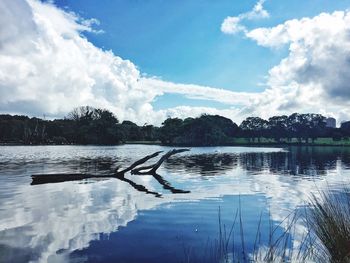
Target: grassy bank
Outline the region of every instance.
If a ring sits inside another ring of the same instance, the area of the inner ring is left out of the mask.
[[[350,138],[343,138],[339,140],[335,140],[332,138],[317,138],[313,140],[312,139],[304,140],[306,139],[299,140],[296,138],[286,139],[288,138],[283,138],[278,141],[272,138],[259,137],[251,138],[238,137],[232,138],[227,143],[219,146],[273,146],[277,145],[279,146],[292,145],[315,146],[350,146]],[[23,142],[0,142],[0,146],[25,145],[87,145],[85,144],[59,143],[24,144]],[[126,141],[121,144],[133,144],[156,145],[162,145],[162,142],[158,140],[154,141],[139,140],[137,141]],[[189,146],[187,145],[179,145],[167,145],[170,146]],[[110,144],[113,145],[122,145],[120,144]],[[97,145],[95,144],[89,144],[92,145]],[[213,144],[209,146],[214,146]]]
[[[350,139],[348,138],[343,138],[339,140],[335,140],[332,138],[317,138],[313,140],[311,139],[304,140],[306,139],[299,140],[296,138],[286,139],[288,138],[283,138],[278,141],[273,138],[267,138],[263,137],[255,138],[246,138],[241,137],[237,138],[232,138],[231,144],[234,145],[298,145],[321,146],[350,146]]]
[[[258,137],[252,138],[239,137],[235,137],[230,139],[226,144],[214,145],[207,145],[210,146],[286,146],[290,145],[301,146],[299,145],[306,146],[350,146],[350,138],[343,138],[339,140],[335,140],[332,138],[317,138],[313,140],[312,139],[304,140],[306,139],[299,140],[296,138],[286,139],[288,138],[283,138],[278,141],[273,138]],[[125,144],[135,144],[156,145],[163,145],[161,141],[126,141]],[[167,144],[167,146],[174,146],[193,147],[193,145],[181,144]]]

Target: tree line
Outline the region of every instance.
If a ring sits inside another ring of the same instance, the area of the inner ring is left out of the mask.
[[[326,118],[319,114],[302,114],[294,113],[288,116],[284,115],[272,117],[267,120],[257,117],[248,117],[239,126],[230,119],[217,115],[209,115],[205,114],[199,117],[182,119],[176,118],[167,118],[160,127],[145,124],[140,126],[130,121],[119,122],[118,118],[111,112],[105,109],[99,109],[88,106],[73,109],[64,119],[47,120],[33,117],[14,115],[0,115],[0,143],[31,144],[83,144],[113,145],[127,142],[146,141],[158,141],[166,145],[208,146],[213,145],[230,145],[235,144],[235,138],[244,138],[248,141],[259,143],[262,138],[272,139],[276,143],[293,142],[298,143],[313,141],[318,138],[331,138],[335,140],[349,140],[350,134],[350,123],[344,123],[341,128],[326,127]]]
[[[290,115],[274,116],[267,120],[257,117],[247,117],[239,126],[229,119],[218,115],[203,115],[197,118],[187,118],[183,120],[176,118],[169,118],[162,124],[161,131],[161,140],[164,144],[177,145],[191,145],[195,146],[216,145],[226,145],[235,144],[234,138],[241,138],[248,139],[242,142],[262,143],[261,139],[271,139],[271,142],[277,143],[312,143],[318,138],[331,138],[335,141],[344,140],[349,140],[350,134],[350,122],[344,123],[341,128],[326,127],[326,117],[319,114],[304,114],[294,113]]]
[[[156,141],[159,137],[159,128],[151,125],[147,125],[139,126],[130,121],[124,121],[120,123],[116,116],[111,112],[105,109],[98,109],[88,106],[76,108],[72,111],[63,119],[45,120],[38,118],[29,118],[28,116],[8,115],[0,115],[0,142],[5,143],[34,144],[82,144],[113,145],[122,143],[128,141]]]

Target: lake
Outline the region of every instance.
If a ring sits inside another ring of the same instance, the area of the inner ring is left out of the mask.
[[[332,147],[301,147],[279,148],[244,147],[213,147],[191,148],[191,151],[174,155],[159,168],[158,177],[126,174],[125,180],[114,178],[95,178],[79,181],[31,185],[33,174],[68,173],[86,173],[98,176],[111,174],[118,167],[126,167],[138,159],[157,151],[167,151],[173,148],[153,145],[125,145],[121,146],[0,146],[0,262],[204,262],[212,257],[223,235],[232,236],[228,251],[232,254],[237,253],[239,257],[251,254],[255,250],[263,249],[269,240],[269,231],[273,225],[276,234],[286,231],[285,220],[293,211],[303,209],[312,195],[323,189],[340,190],[350,179],[350,148]],[[303,226],[299,224],[288,242],[287,247],[300,242]]]

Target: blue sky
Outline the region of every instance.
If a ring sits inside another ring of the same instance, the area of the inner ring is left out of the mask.
[[[109,49],[122,58],[130,60],[137,65],[142,73],[160,77],[164,80],[180,83],[195,84],[238,91],[256,92],[265,90],[265,77],[269,69],[280,61],[286,54],[286,47],[272,50],[256,45],[256,43],[240,34],[236,35],[225,35],[220,30],[220,26],[224,18],[228,16],[234,16],[251,10],[257,1],[253,0],[238,1],[234,0],[221,0],[217,1],[207,0],[118,0],[114,1],[78,0],[55,0],[56,5],[75,12],[85,18],[97,18],[101,23],[94,28],[104,30],[103,34],[86,33],[87,38],[97,46],[105,49]],[[273,26],[290,19],[315,16],[322,12],[332,12],[336,10],[343,10],[350,7],[350,0],[295,0],[291,1],[269,0],[264,5],[270,14],[269,18],[246,22],[248,28]],[[165,108],[171,105],[181,104],[194,105],[208,104],[208,102],[199,102],[182,98],[178,95],[170,95],[157,98],[153,104],[155,108]]]
[[[350,120],[350,38],[350,0],[295,0],[291,1],[273,0],[103,0],[1,0],[0,5],[0,24],[5,25],[0,31],[0,112],[36,116],[63,117],[75,107],[86,105],[108,109],[115,113],[120,120],[128,119],[142,124],[146,122],[159,125],[167,116],[184,118],[197,116],[204,113],[223,115],[238,123],[248,116],[270,117],[276,115],[298,113],[319,113],[342,120]],[[91,23],[95,18],[99,23]]]

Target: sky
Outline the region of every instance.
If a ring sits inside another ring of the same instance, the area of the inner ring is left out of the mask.
[[[49,1],[29,0],[0,0],[0,112],[51,118],[63,117],[75,107],[86,105],[110,109],[121,120],[129,119],[139,124],[150,123],[159,126],[166,117],[194,117],[204,113],[221,115],[230,118],[238,124],[247,116],[258,116],[263,118],[296,112],[305,113],[319,113],[337,118],[338,122],[350,119],[350,14],[350,0],[295,0],[291,1],[269,0],[219,0],[174,0],[53,0]]]

